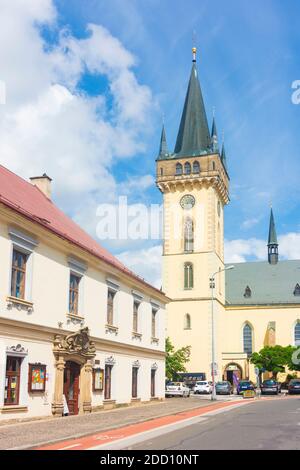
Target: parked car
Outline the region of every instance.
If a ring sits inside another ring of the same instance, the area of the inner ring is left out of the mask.
[[[237,394],[241,394],[246,391],[249,390],[255,390],[255,386],[254,386],[253,382],[252,382],[248,380],[242,380],[238,383],[237,388]]]
[[[212,392],[212,382],[206,381],[197,381],[195,385],[193,390],[195,394],[211,394]]]
[[[231,394],[233,389],[231,383],[228,381],[219,381],[221,382],[217,382],[215,386],[216,394],[222,394],[229,395]]]
[[[166,385],[165,396],[168,397],[174,396],[189,397],[190,395],[190,389],[182,382],[170,382]]]
[[[289,383],[288,388],[288,392],[289,394],[293,394],[300,393],[300,379],[292,379]]]
[[[281,392],[281,388],[279,383],[276,381],[272,379],[267,379],[269,380],[264,380],[261,385],[261,394],[278,394]]]

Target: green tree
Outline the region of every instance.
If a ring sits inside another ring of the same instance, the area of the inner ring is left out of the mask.
[[[175,351],[175,347],[172,344],[169,336],[166,340],[166,377],[170,380],[176,380],[179,374],[177,373],[186,372],[186,368],[185,365],[189,362],[191,351],[191,346],[186,346],[179,349]]]
[[[285,372],[285,368],[289,363],[291,359],[291,346],[284,347],[279,345],[274,346],[266,346],[257,353],[254,353],[251,355],[250,362],[260,369],[264,369],[269,372],[271,372],[274,379],[276,380],[278,373]]]

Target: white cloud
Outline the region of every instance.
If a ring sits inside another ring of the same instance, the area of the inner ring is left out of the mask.
[[[118,158],[127,158],[144,151],[143,139],[151,126],[151,114],[155,105],[150,88],[139,84],[132,68],[137,60],[104,26],[92,24],[88,25],[86,38],[77,39],[66,29],[62,30],[57,44],[47,48],[38,25],[46,24],[54,29],[58,27],[55,7],[51,0],[16,0],[12,2],[0,0],[1,13],[0,24],[0,42],[6,46],[0,48],[0,79],[5,82],[7,91],[7,105],[0,107],[0,163],[26,178],[46,172],[53,178],[54,196],[61,206],[92,231],[96,222],[96,208],[99,203],[116,199],[117,187],[111,168]],[[78,91],[77,86],[85,72],[99,75],[99,79],[107,81],[109,93],[93,97]],[[149,185],[149,175],[140,180],[140,189]],[[128,183],[126,187],[128,192],[135,185]]]
[[[122,262],[135,272],[141,276],[147,281],[151,283],[155,286],[160,289],[162,284],[161,277],[162,253],[162,245],[157,245],[147,249],[143,249],[134,251],[127,251],[119,254],[118,257],[120,260]]]

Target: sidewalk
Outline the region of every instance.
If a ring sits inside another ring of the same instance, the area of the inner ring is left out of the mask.
[[[131,407],[98,412],[87,415],[48,419],[23,423],[4,425],[0,427],[0,449],[12,449],[29,448],[57,442],[62,440],[73,439],[99,432],[120,428],[131,424],[135,424],[174,414],[207,406],[207,400],[200,400],[195,397],[191,397],[186,399],[180,398],[172,398],[159,403],[153,403]]]

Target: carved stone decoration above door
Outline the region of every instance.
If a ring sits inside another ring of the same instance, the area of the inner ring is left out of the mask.
[[[86,327],[81,329],[77,332],[72,333],[63,337],[59,335],[55,335],[53,350],[55,354],[78,354],[87,358],[92,358],[95,356],[96,350],[94,342],[90,341],[89,333],[89,329]]]
[[[85,327],[76,332],[64,336],[60,335],[55,336],[53,344],[53,350],[55,357],[55,384],[54,395],[52,405],[52,413],[57,416],[62,416],[64,407],[63,402],[64,373],[67,361],[72,361],[80,367],[79,387],[80,385],[79,404],[79,413],[87,413],[91,412],[92,370],[92,360],[96,354],[95,344],[90,340],[88,327]]]

